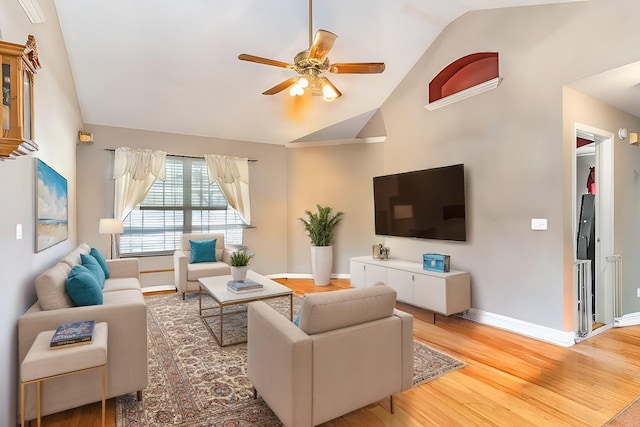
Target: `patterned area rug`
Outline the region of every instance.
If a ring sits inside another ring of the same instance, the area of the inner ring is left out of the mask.
[[[640,397],[636,399],[613,418],[605,424],[605,427],[632,427],[640,425]]]
[[[221,348],[217,343],[198,315],[198,294],[188,294],[186,301],[182,301],[180,294],[147,297],[148,317],[148,328],[149,386],[143,392],[143,403],[141,411],[134,394],[119,396],[116,401],[116,419],[118,427],[180,426],[221,426],[228,427],[251,426],[278,426],[283,425],[261,398],[253,399],[253,389],[246,376],[246,343]],[[464,366],[464,363],[414,341],[414,386]],[[246,306],[231,307],[239,313],[224,319],[225,332],[225,342],[238,340],[246,336]],[[288,317],[289,313],[289,297],[269,300],[269,304]],[[210,297],[203,297],[203,307],[215,314]],[[207,318],[212,328],[219,328],[216,317]],[[294,295],[294,314],[298,309],[301,299]]]

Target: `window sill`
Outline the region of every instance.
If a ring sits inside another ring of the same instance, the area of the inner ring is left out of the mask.
[[[132,253],[120,254],[120,258],[140,258],[153,257],[172,256],[175,251],[171,250],[173,251],[152,252]]]

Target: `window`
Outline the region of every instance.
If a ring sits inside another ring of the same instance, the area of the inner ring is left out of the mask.
[[[209,185],[206,162],[202,159],[166,156],[166,182],[156,181],[143,201],[124,220],[124,231],[120,238],[120,253],[133,255],[140,254],[169,254],[179,247],[182,233],[222,231],[225,235],[225,243],[242,244],[244,223],[234,209],[229,206],[217,184]]]

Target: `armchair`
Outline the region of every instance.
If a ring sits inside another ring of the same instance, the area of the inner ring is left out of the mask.
[[[413,373],[413,316],[395,309],[396,291],[382,284],[377,286],[305,295],[300,313],[299,328],[264,302],[250,303],[248,311],[248,377],[255,389],[286,426],[315,426],[412,387]]]
[[[179,292],[181,292],[184,300],[186,292],[195,291],[199,290],[198,278],[226,275],[231,275],[231,269],[229,263],[229,259],[232,249],[225,247],[224,233],[186,233],[181,236],[180,248],[175,251],[173,256],[174,264],[174,273],[175,285]],[[189,240],[210,240],[216,238],[216,262],[203,262],[194,264],[190,263],[191,257],[191,248]]]

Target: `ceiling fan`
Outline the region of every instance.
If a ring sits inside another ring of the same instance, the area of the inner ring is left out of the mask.
[[[240,54],[237,59],[267,65],[290,69],[295,71],[301,76],[290,78],[265,91],[262,95],[274,95],[288,88],[290,96],[299,96],[304,94],[305,89],[309,89],[313,96],[322,96],[325,101],[332,101],[342,96],[341,92],[333,85],[329,79],[321,75],[323,72],[340,73],[367,74],[382,73],[386,64],[379,62],[355,63],[330,63],[328,55],[338,36],[331,32],[321,29],[317,31],[313,39],[312,34],[312,0],[309,0],[309,48],[297,54],[294,58],[293,64],[247,54]]]

